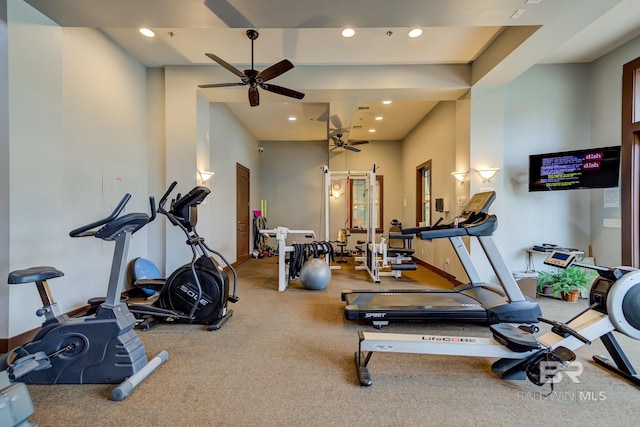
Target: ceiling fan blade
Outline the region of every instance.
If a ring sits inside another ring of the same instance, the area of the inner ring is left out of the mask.
[[[294,90],[275,85],[269,84],[262,84],[259,86],[266,90],[277,94],[299,99],[303,99],[305,95],[304,93],[298,92]]]
[[[262,78],[262,81],[265,82],[274,78],[288,71],[294,67],[294,66],[289,60],[285,59],[269,67],[258,74],[256,78]]]
[[[356,152],[360,152],[361,150],[357,148],[347,145],[345,145],[344,148],[348,150]]]
[[[333,125],[338,130],[342,129],[342,123],[340,119],[337,115],[331,115],[330,117],[330,121]]]
[[[259,104],[259,95],[257,87],[250,87],[248,91],[248,95],[250,104],[251,107],[258,106]]]
[[[210,88],[223,87],[242,86],[246,85],[246,83],[238,82],[236,83],[226,83],[212,84],[208,84],[198,85],[199,88]]]
[[[348,141],[349,145],[353,145],[368,144],[369,142],[370,141],[362,140],[360,141]]]
[[[239,77],[244,77],[245,75],[244,73],[236,68],[217,56],[213,54],[209,53],[205,53],[205,55],[225,68]]]
[[[315,119],[316,121],[325,122],[329,120],[329,114],[328,107],[322,114]]]

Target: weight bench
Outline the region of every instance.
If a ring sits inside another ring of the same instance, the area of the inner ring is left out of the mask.
[[[413,271],[417,270],[417,264],[413,261],[412,257],[415,251],[412,247],[412,241],[414,236],[410,234],[402,234],[402,229],[401,225],[397,220],[393,220],[389,229],[389,240],[387,250],[387,258],[389,262],[393,262],[389,265],[394,277],[401,278],[402,271]]]

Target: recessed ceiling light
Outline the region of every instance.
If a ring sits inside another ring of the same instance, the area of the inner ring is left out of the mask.
[[[295,116],[291,116],[287,118],[289,119],[287,120],[292,121],[296,121],[296,117]]]
[[[393,103],[392,102],[391,100],[390,100],[385,100],[381,102],[386,105]]]
[[[374,133],[377,131],[374,129],[369,129],[368,132],[370,133]]]
[[[383,118],[382,116],[376,116],[375,119],[376,121],[380,121],[384,119]]]
[[[343,37],[348,38],[353,37],[355,34],[355,30],[352,28],[348,27],[344,29],[343,28],[342,35]]]
[[[155,33],[150,29],[146,28],[140,28],[139,31],[143,36],[148,37],[150,38],[155,37]]]
[[[408,32],[408,36],[411,38],[416,38],[422,35],[422,29],[418,28],[413,28]]]

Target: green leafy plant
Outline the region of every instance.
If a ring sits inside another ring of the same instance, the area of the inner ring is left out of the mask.
[[[581,291],[587,288],[593,279],[593,274],[582,268],[573,266],[566,269],[554,271],[543,271],[539,272],[537,284],[539,293],[542,293],[543,287],[550,286],[552,295],[558,297],[566,293],[573,291]]]
[[[537,279],[537,288],[536,290],[538,295],[549,294],[545,290],[546,287],[551,288],[552,284],[559,281],[559,275],[554,270],[553,272],[547,271],[539,271]]]

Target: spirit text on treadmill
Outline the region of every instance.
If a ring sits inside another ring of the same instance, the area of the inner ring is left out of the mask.
[[[386,315],[386,313],[366,313],[365,316],[365,318],[384,318]]]

